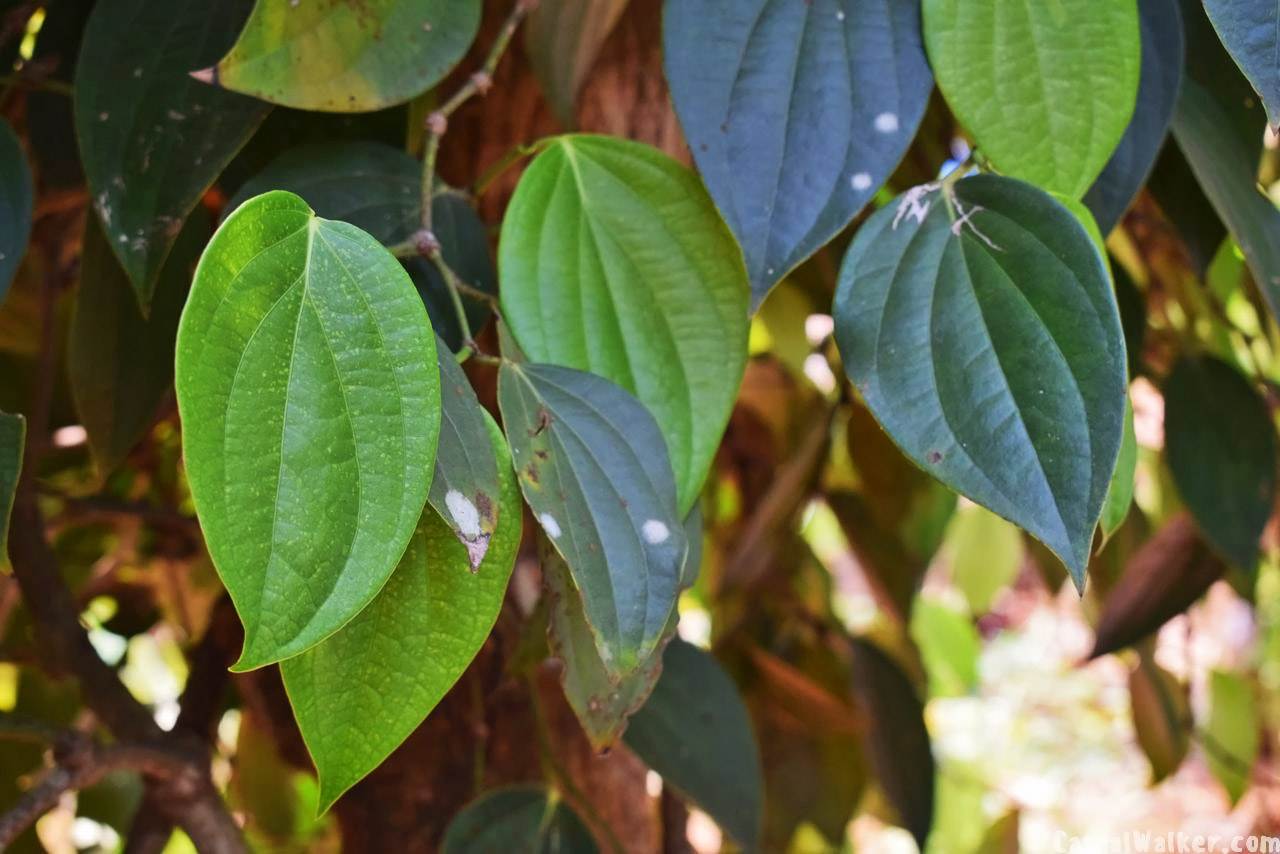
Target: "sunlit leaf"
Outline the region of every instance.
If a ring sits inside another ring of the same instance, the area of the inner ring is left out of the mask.
[[[272,191],[241,206],[218,230],[202,257],[178,332],[176,381],[189,483],[210,553],[246,627],[245,647],[236,669],[250,669],[300,653],[335,632],[374,598],[402,556],[426,503],[440,420],[440,390],[434,338],[423,306],[402,266],[370,236],[349,224],[320,219],[294,194]]]
[[[1124,432],[1117,462],[1107,493],[1099,523],[1102,539],[1101,549],[1123,523],[1128,514],[1132,504],[1136,484],[1135,480],[1138,451],[1132,404],[1126,399]]]
[[[928,676],[930,697],[965,696],[977,686],[978,677],[977,666],[982,642],[969,616],[929,597],[921,597],[912,611],[910,633],[919,650]]]
[[[925,111],[933,81],[923,47],[918,3],[893,0],[814,0],[810,2],[772,2],[768,0],[716,0],[699,3],[669,0],[664,5],[664,57],[675,108],[704,182],[745,252],[755,308],[782,277],[831,239],[873,198],[905,154]]]
[[[592,835],[577,815],[554,791],[535,786],[514,786],[491,790],[469,804],[453,818],[446,830],[441,846],[442,854],[500,854],[504,852],[520,852],[530,854],[594,854],[598,850]]]
[[[1024,551],[1021,533],[1013,525],[983,508],[971,505],[958,511],[952,519],[944,549],[950,560],[951,580],[964,596],[973,614],[980,615],[990,610],[998,594],[1014,581],[1022,564]]]
[[[1256,759],[1261,745],[1259,712],[1252,683],[1239,675],[1214,668],[1209,674],[1209,720],[1199,736],[1210,770],[1226,790],[1233,806],[1240,800],[1250,783],[1252,765]]]
[[[33,204],[33,191],[31,171],[19,140],[7,122],[0,122],[0,302],[4,298],[26,250],[32,222]]]
[[[606,40],[626,8],[628,0],[540,0],[525,23],[525,47],[531,63],[546,96],[562,125],[568,128],[574,127],[576,102],[581,89]]]

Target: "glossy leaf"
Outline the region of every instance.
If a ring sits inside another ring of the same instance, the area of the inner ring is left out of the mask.
[[[521,539],[522,517],[519,491],[512,472],[510,453],[496,424],[485,414],[481,440],[501,457],[500,523],[478,572],[472,575],[469,552],[431,509],[424,512],[407,550],[384,588],[368,606],[332,637],[281,664],[281,670],[298,725],[319,773],[321,809],[327,809],[339,796],[377,766],[415,730],[461,676],[490,633],[500,611]]]
[[[472,571],[478,569],[488,549],[497,525],[501,504],[499,500],[499,468],[488,435],[488,415],[481,406],[469,381],[451,352],[441,341],[437,341],[437,353],[441,383],[441,427],[437,449],[434,474],[427,500],[465,547]],[[508,507],[518,506],[507,502]]]
[[[1129,675],[1129,687],[1134,733],[1151,766],[1153,785],[1174,774],[1187,754],[1193,721],[1186,688],[1171,674],[1158,665],[1145,653]]]
[[[540,0],[525,23],[525,47],[534,71],[553,110],[563,126],[574,128],[577,98],[590,70],[609,35],[625,10],[628,0]]]
[[[592,836],[577,814],[552,791],[536,786],[513,786],[489,791],[469,804],[455,816],[446,830],[441,846],[442,854],[506,854],[511,851],[532,854],[595,854],[598,849]]]
[[[625,743],[668,784],[681,792],[715,820],[747,853],[760,849],[763,782],[758,748],[746,708],[733,681],[710,654],[678,638],[669,644],[664,655],[662,675],[647,702],[633,717],[624,737]]]
[[[93,202],[107,237],[132,282],[144,312],[150,304],[156,280],[187,215],[265,117],[266,105],[231,93],[215,90],[190,78],[188,72],[214,59],[231,41],[246,15],[247,4],[238,0],[209,4],[201,0],[123,0],[95,6],[86,27],[75,82],[75,121],[83,165]]]
[[[875,645],[865,640],[854,640],[854,683],[864,704],[871,722],[865,739],[879,783],[889,802],[897,812],[901,825],[909,831],[922,850],[933,822],[934,808],[935,765],[925,724],[923,706],[913,686],[899,665]]]
[[[1096,629],[1095,643],[1090,658],[1110,653],[1132,644],[1154,633],[1172,617],[1183,612],[1223,575],[1223,566],[1202,539],[1190,518],[1184,513],[1172,518],[1130,558],[1118,583],[1107,595]]]
[[[1236,567],[1252,574],[1256,564],[1260,537],[1275,504],[1277,455],[1275,427],[1264,400],[1244,376],[1228,364],[1211,357],[1186,357],[1177,363],[1165,383],[1165,455],[1178,491],[1211,545]]]
[[[1209,769],[1226,790],[1233,807],[1240,799],[1250,784],[1251,768],[1257,758],[1261,745],[1259,712],[1252,684],[1240,675],[1216,669],[1209,673],[1209,718],[1200,734],[1201,741]]]
[[[949,556],[952,582],[964,596],[973,615],[983,615],[991,609],[999,593],[1014,581],[1022,565],[1024,553],[1022,537],[1019,531],[1005,520],[981,507],[970,505],[959,510],[952,519],[948,530],[945,552]]]
[[[0,303],[6,294],[26,250],[31,228],[34,202],[31,171],[19,139],[7,122],[0,121]]]
[[[939,86],[957,118],[970,131],[977,146],[1001,172],[1037,184],[1044,189],[1079,198],[1089,189],[1117,148],[1133,114],[1139,85],[1140,41],[1136,0],[1059,0],[1027,3],[1022,0],[991,0],[977,3],[966,0],[923,0],[925,40]]]
[[[755,308],[782,277],[830,240],[873,198],[906,152],[925,112],[933,81],[923,47],[918,3],[907,0],[817,0],[801,3],[778,0],[716,0],[700,3],[666,0],[663,17],[666,72],[677,113],[704,182],[745,252]]]
[[[1134,424],[1132,404],[1126,399],[1124,431],[1116,466],[1107,493],[1099,523],[1102,539],[1099,551],[1123,524],[1133,502],[1138,454],[1138,447]]]
[[[567,366],[605,376],[636,396],[653,414],[662,430],[675,472],[681,515],[692,507],[720,441],[744,371],[746,354],[748,291],[740,254],[695,176],[661,153],[640,143],[595,136],[565,136],[552,141],[524,173],[504,219],[499,253],[503,314],[519,344],[531,360]]]
[[[133,288],[95,217],[87,217],[80,264],[80,280],[68,338],[67,373],[71,390],[100,478],[112,472],[154,423],[158,409],[172,387],[175,344],[179,320],[197,260],[210,234],[209,216],[197,211],[189,218],[157,281],[149,316],[142,315]]]
[[[400,149],[376,142],[353,141],[304,145],[284,152],[242,186],[225,208],[231,212],[247,199],[274,189],[287,190],[300,196],[321,216],[350,223],[362,229],[387,246],[405,240],[420,227],[421,193],[421,163]],[[463,194],[439,184],[432,203],[432,230],[440,242],[443,259],[469,285],[492,294],[497,294],[497,274],[490,251],[487,229]],[[434,265],[421,258],[401,259],[426,303],[434,328],[453,350],[461,346],[461,332],[444,280]],[[491,312],[486,302],[463,295],[469,324],[474,331],[483,327]]]
[[[1138,0],[1141,37],[1141,64],[1138,94],[1132,118],[1121,140],[1101,173],[1085,195],[1084,200],[1103,234],[1109,234],[1118,223],[1139,190],[1145,184],[1167,135],[1177,101],[1182,77],[1184,50],[1183,28],[1177,0]]]
[[[8,531],[18,483],[21,473],[25,449],[26,419],[21,415],[0,412],[0,563],[8,563],[7,541]]]
[[[1272,0],[1205,0],[1204,8],[1226,48],[1262,99],[1272,128],[1280,128],[1280,27],[1276,24],[1280,11]]]
[[[245,648],[235,669],[250,669],[300,653],[334,633],[374,598],[401,558],[425,506],[439,429],[440,393],[434,339],[427,317],[407,275],[385,248],[354,226],[318,218],[298,196],[274,191],[243,204],[218,230],[202,257],[178,332],[176,380],[188,479],[210,554],[246,628]]]
[[[498,398],[523,494],[547,536],[569,566],[605,668],[618,680],[639,668],[657,646],[675,606],[687,542],[676,507],[675,488],[665,446],[653,417],[630,395],[606,379],[568,368],[504,361],[499,370]]]
[[[1082,585],[1091,541],[1121,444],[1125,403],[1125,351],[1114,294],[1102,259],[1078,219],[1047,195],[1017,180],[979,175],[958,182],[953,202],[927,187],[917,188],[874,214],[859,231],[842,267],[835,303],[835,333],[847,372],[886,431],[914,462],[952,488],[1015,523],[1043,542],[1069,567],[1078,586]]]
[[[366,0],[360,3],[281,3],[276,0],[258,0],[235,45],[215,66],[200,73],[202,79],[270,102],[306,110],[334,112],[366,112],[405,102],[427,90],[442,78],[463,57],[475,37],[480,18],[481,0]]]

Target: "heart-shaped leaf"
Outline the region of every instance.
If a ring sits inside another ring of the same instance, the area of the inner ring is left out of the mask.
[[[625,744],[665,781],[706,812],[746,853],[759,850],[763,812],[763,780],[759,753],[748,712],[732,679],[710,654],[676,637],[667,647],[663,657],[662,674],[647,702],[632,718],[624,736]]]
[[[626,8],[628,0],[540,0],[525,23],[525,46],[530,62],[555,113],[562,125],[568,128],[574,127],[577,98],[584,82],[606,40]]]
[[[367,112],[405,102],[432,87],[461,59],[475,38],[481,14],[481,0],[364,0],[358,3],[282,3],[277,0],[258,0],[237,42],[217,64],[201,73],[202,79],[270,102],[306,110],[333,112]]]
[[[503,222],[499,259],[504,317],[529,360],[569,366],[608,378],[636,396],[657,418],[675,471],[681,514],[688,512],[701,488],[730,414],[745,367],[748,320],[748,288],[740,253],[695,175],[651,147],[623,140],[594,136],[564,136],[551,141],[522,177]]]
[[[122,0],[95,6],[85,29],[75,80],[75,121],[83,165],[93,202],[110,243],[132,282],[144,312],[149,306],[157,276],[188,214],[268,113],[266,105],[231,93],[215,90],[190,78],[188,72],[214,59],[231,41],[246,15],[247,3],[234,0],[210,4],[202,0]]]
[[[500,510],[498,466],[491,445],[487,440],[487,414],[481,406],[471,385],[454,356],[442,342],[437,341],[437,353],[440,373],[442,405],[440,433],[433,476],[428,501],[466,548],[471,569],[477,570],[484,558],[497,525]]]
[[[1257,561],[1259,539],[1275,504],[1277,484],[1277,450],[1274,424],[1262,397],[1236,369],[1213,357],[1189,357],[1178,361],[1165,384],[1165,452],[1175,486],[1211,545],[1236,567],[1252,574]]]
[[[8,563],[7,540],[9,525],[18,482],[21,474],[25,445],[26,419],[21,415],[0,412],[0,563]]]
[[[283,191],[264,194],[244,204],[219,228],[202,257],[178,332],[176,381],[188,479],[210,554],[246,627],[245,647],[236,669],[249,669],[296,655],[334,633],[375,597],[403,554],[426,503],[440,420],[440,391],[434,338],[423,306],[402,266],[375,239],[351,225],[317,218],[301,198]]]
[[[33,206],[33,189],[31,171],[19,140],[7,122],[0,122],[0,302],[4,297],[26,250],[32,222]]]
[[[356,141],[305,145],[284,152],[243,185],[226,207],[231,212],[246,200],[271,190],[287,190],[301,196],[322,217],[347,222],[364,230],[387,246],[407,239],[421,224],[421,163],[401,150],[378,142]],[[440,244],[444,259],[466,284],[492,294],[497,294],[497,274],[490,251],[488,230],[465,197],[456,191],[438,184],[432,201],[432,230]],[[422,296],[435,329],[453,350],[461,346],[462,335],[447,287],[435,265],[422,258],[401,259]],[[479,331],[491,314],[488,302],[462,295],[470,327]]]
[[[1226,48],[1262,99],[1272,128],[1280,129],[1280,15],[1274,0],[1204,0],[1204,8]]]
[[[1022,0],[923,0],[925,40],[938,84],[953,112],[973,136],[977,146],[1003,172],[1067,196],[1080,198],[1099,175],[1118,145],[1133,114],[1138,89],[1141,51],[1136,0],[1054,0],[1045,3]]]
[[[704,182],[745,252],[755,308],[780,279],[831,239],[874,197],[905,153],[924,114],[934,80],[923,50],[919,4],[910,0],[813,0],[807,3],[772,0],[667,0],[664,6],[664,50],[666,71],[677,113]]]
[[[1141,40],[1141,64],[1138,94],[1133,115],[1128,127],[1107,164],[1083,199],[1104,235],[1110,233],[1150,174],[1168,131],[1178,97],[1184,61],[1183,29],[1177,0],[1138,0]]]
[[[505,787],[488,792],[469,804],[453,818],[446,831],[441,846],[442,854],[476,854],[480,852],[520,852],[530,854],[595,854],[598,850],[593,837],[576,813],[552,791],[532,785]]]
[[[664,441],[653,418],[641,404],[609,380],[569,368],[504,361],[499,369],[498,398],[524,496],[551,542],[569,566],[604,667],[617,681],[631,674],[655,651],[674,608],[686,553],[686,539],[676,507],[675,489]]]
[[[379,764],[414,731],[460,677],[487,638],[501,608],[522,534],[522,514],[509,451],[497,425],[485,414],[480,441],[501,457],[500,522],[477,574],[470,573],[470,554],[433,510],[425,512],[396,570],[376,598],[334,636],[281,664],[282,675],[301,733],[318,770],[322,811]]]
[[[1061,558],[1081,587],[1094,531],[1116,462],[1123,432],[1126,380],[1125,350],[1114,293],[1102,257],[1078,219],[1048,195],[1014,178],[977,176],[959,181],[953,192],[918,187],[875,214],[860,229],[842,267],[835,304],[836,336],[847,370],[875,417],[909,458],[949,486],[1027,530]]]

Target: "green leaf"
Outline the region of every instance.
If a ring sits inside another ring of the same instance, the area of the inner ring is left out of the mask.
[[[384,247],[354,226],[318,218],[298,196],[274,191],[245,203],[219,228],[202,257],[178,332],[176,382],[190,487],[210,553],[246,627],[245,647],[235,669],[246,670],[296,655],[334,633],[374,598],[402,556],[426,503],[440,420],[440,391],[434,339],[424,309],[406,273]]]
[[[1275,502],[1277,454],[1275,428],[1264,400],[1242,373],[1214,357],[1184,357],[1174,367],[1163,388],[1165,400],[1165,452],[1175,486],[1212,546],[1236,567],[1252,574],[1257,561],[1258,543]]]
[[[95,6],[86,27],[75,79],[75,122],[83,165],[93,202],[110,243],[133,284],[144,314],[150,304],[155,282],[187,215],[268,113],[263,104],[192,81],[187,72],[217,57],[245,18],[246,3],[233,0],[208,5],[204,0],[124,0]]]
[[[950,560],[951,580],[964,596],[973,615],[982,615],[990,610],[998,594],[1014,581],[1021,567],[1024,555],[1023,540],[1017,529],[1005,520],[981,507],[971,505],[962,508],[953,516],[947,535],[945,548]]]
[[[1150,655],[1144,653],[1129,675],[1129,686],[1134,733],[1151,766],[1153,785],[1172,775],[1180,766],[1188,751],[1190,730],[1193,720],[1186,688],[1170,673],[1157,665]]]
[[[1107,493],[1099,523],[1102,536],[1098,550],[1100,551],[1121,526],[1128,514],[1133,501],[1138,450],[1131,402],[1126,397],[1124,430],[1117,463]]]
[[[921,596],[911,613],[910,634],[920,651],[928,677],[930,698],[966,696],[977,687],[978,680],[978,658],[981,651],[981,639],[969,616],[934,599]]]
[[[276,0],[258,0],[234,47],[213,67],[201,72],[201,79],[277,104],[307,110],[334,112],[366,112],[404,102],[422,93],[442,79],[466,53],[477,33],[482,3],[478,0],[365,0],[359,3],[281,3]]]
[[[532,854],[595,854],[598,849],[591,834],[576,813],[552,791],[538,786],[508,786],[487,792],[469,804],[453,818],[446,831],[441,846],[441,854],[506,854],[513,852]]]
[[[1274,0],[1204,0],[1204,8],[1226,48],[1262,99],[1272,128],[1280,129],[1280,28],[1277,24],[1277,18],[1280,13]]]
[[[3,301],[26,250],[31,228],[34,202],[31,171],[19,139],[7,122],[0,122],[0,301]]]
[[[1226,790],[1233,806],[1240,800],[1249,785],[1252,767],[1260,750],[1260,719],[1252,684],[1241,676],[1214,668],[1209,675],[1209,719],[1200,737],[1210,770]]]
[[[934,82],[923,49],[918,3],[889,0],[819,0],[781,3],[768,0],[666,0],[663,17],[665,66],[675,108],[704,182],[745,252],[755,308],[778,281],[827,242],[871,201],[905,154],[924,114]]]
[[[210,218],[198,210],[187,221],[157,280],[149,317],[142,314],[130,282],[95,217],[86,218],[80,269],[80,280],[68,337],[67,374],[76,408],[85,430],[99,476],[103,478],[115,470],[155,421],[157,410],[172,387],[175,344],[179,320],[187,296],[193,269],[211,230]]]
[[[370,604],[336,634],[306,652],[282,662],[281,670],[300,731],[319,772],[321,810],[326,809],[344,792],[375,768],[417,728],[464,672],[488,636],[501,608],[522,534],[522,514],[509,451],[496,424],[485,414],[480,440],[500,456],[501,486],[494,499],[501,507],[500,521],[478,573],[472,574],[469,553],[440,518],[429,508],[423,515],[405,553],[385,587]]]
[[[499,499],[498,467],[487,437],[487,414],[481,406],[469,381],[451,352],[439,339],[436,348],[440,373],[442,406],[440,435],[428,501],[466,549],[471,570],[477,570],[483,560],[497,525],[500,508]]]
[[[421,224],[421,163],[400,149],[376,142],[354,141],[303,145],[284,152],[242,186],[225,208],[230,212],[248,199],[273,189],[287,190],[301,196],[322,217],[347,222],[364,230],[384,244],[391,245],[407,239]],[[462,193],[438,183],[432,201],[432,229],[440,243],[444,261],[469,285],[492,294],[497,294],[497,273],[490,253],[488,230]],[[453,350],[461,346],[461,333],[446,285],[437,268],[424,258],[401,259],[423,298],[435,329]],[[468,321],[473,331],[482,328],[491,314],[488,303],[463,294]]]
[[[746,852],[759,850],[763,810],[763,781],[759,753],[748,712],[731,678],[710,654],[676,637],[668,646],[663,657],[662,675],[647,702],[632,718],[623,740],[650,768],[714,819]]]
[[[739,251],[694,175],[654,149],[637,143],[597,136],[564,136],[551,141],[523,175],[504,219],[499,253],[503,314],[520,346],[531,360],[569,366],[608,378],[636,396],[655,416],[669,449],[678,487],[680,514],[687,513],[695,501],[727,423],[745,367],[748,320],[748,287]]]
[[[587,77],[607,39],[626,8],[628,0],[540,0],[525,23],[525,48],[533,69],[552,108],[562,125],[569,129],[576,125],[575,113],[578,96]]]
[[[1138,94],[1132,118],[1120,142],[1102,172],[1083,197],[1104,235],[1111,232],[1151,173],[1169,128],[1178,97],[1184,61],[1183,29],[1177,0],[1138,0],[1141,37],[1141,64]]]
[[[686,552],[686,538],[676,507],[675,487],[663,439],[652,416],[632,397],[611,382],[591,374],[557,366],[515,363],[504,359],[499,371],[498,398],[524,496],[548,537],[569,566],[606,671],[619,680],[640,667],[656,648],[675,606]]]
[[[1133,115],[1140,77],[1140,41],[1137,6],[1134,0],[993,0],[978,3],[961,0],[923,0],[925,41],[938,84],[957,118],[971,133],[975,143],[1000,171],[1078,199],[1088,190],[1116,149]]]
[[[872,412],[907,456],[944,483],[1030,532],[1064,561],[1081,587],[1093,536],[1121,444],[1126,395],[1125,350],[1114,293],[1102,258],[1076,217],[1044,193],[1015,179],[978,175],[956,183],[954,201],[926,186],[913,190],[872,216],[858,233],[842,267],[835,304],[836,334],[846,369]]]
[[[21,473],[25,447],[26,419],[21,415],[0,412],[0,563],[8,563],[7,539],[11,515],[18,483]]]

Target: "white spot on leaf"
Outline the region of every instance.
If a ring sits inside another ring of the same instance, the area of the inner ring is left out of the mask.
[[[897,132],[899,128],[899,120],[897,114],[890,112],[882,112],[875,117],[874,126],[878,132],[887,134]]]
[[[870,189],[872,185],[872,178],[870,174],[865,172],[858,172],[851,177],[851,185],[854,190],[861,192]]]
[[[562,532],[557,520],[550,513],[543,513],[539,515],[539,521],[547,534],[553,539],[559,538]]]
[[[661,521],[656,519],[649,519],[644,522],[642,526],[642,534],[645,540],[650,544],[656,545],[664,542],[669,538],[670,532],[667,525]]]
[[[480,526],[479,512],[474,503],[457,490],[448,490],[445,499],[446,505],[460,533],[467,537],[472,538],[478,537],[481,531]]]

